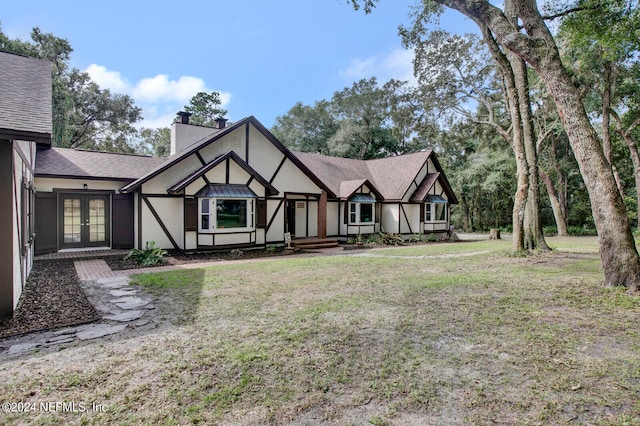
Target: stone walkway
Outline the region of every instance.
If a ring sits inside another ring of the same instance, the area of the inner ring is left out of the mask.
[[[129,285],[130,277],[126,274],[106,277],[112,272],[106,263],[101,260],[75,261],[77,271],[82,281],[82,286],[89,300],[102,318],[99,322],[52,331],[35,333],[8,339],[1,344],[7,350],[0,353],[0,357],[17,355],[29,352],[37,349],[95,339],[121,332],[128,328],[136,329],[143,327],[150,328],[155,327],[153,320],[145,317],[145,313],[155,308],[150,297],[140,294],[139,290]]]

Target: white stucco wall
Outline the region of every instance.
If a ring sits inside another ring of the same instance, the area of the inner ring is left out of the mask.
[[[75,190],[84,189],[84,184],[87,184],[87,190],[103,190],[116,191],[127,184],[128,182],[121,181],[99,180],[77,179],[56,178],[40,177],[36,177],[35,180],[36,191],[41,192],[51,192],[55,189],[73,189]]]
[[[180,248],[184,247],[183,234],[183,227],[184,219],[182,198],[157,198],[149,197],[148,200],[162,221],[169,232]],[[147,241],[155,241],[157,246],[166,249],[174,249],[173,245],[155,218],[145,202],[143,200],[142,205],[142,248]]]
[[[284,218],[285,206],[284,202],[283,202],[274,219],[268,232],[266,236],[266,242],[282,242],[284,239]],[[267,201],[267,222],[269,222],[273,216],[275,212],[277,207],[281,200],[275,200],[271,199]]]
[[[340,234],[340,208],[338,202],[327,202],[327,236],[336,236]]]

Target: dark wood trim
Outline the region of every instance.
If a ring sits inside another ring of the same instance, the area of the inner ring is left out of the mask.
[[[202,166],[206,166],[207,163],[206,162],[198,150],[197,152],[196,150],[195,154],[197,158],[198,158],[202,165]]]
[[[253,181],[254,180],[254,176],[253,175],[251,177],[250,175],[250,179],[247,181],[246,186],[248,186],[248,188]]]
[[[286,192],[285,194],[285,198],[293,199],[295,198],[288,198],[291,196],[295,196],[308,197],[313,198],[317,200],[320,198],[321,194],[307,193],[290,192]]]
[[[161,194],[153,193],[145,193],[143,196],[147,198],[181,198],[185,197],[181,194],[165,194],[159,193]]]
[[[412,228],[403,205],[401,204],[400,203],[401,210],[403,214],[409,228],[410,235],[411,234],[413,234]],[[401,230],[401,227],[400,228]]]
[[[265,229],[265,242],[266,240],[266,236],[281,207],[284,202],[284,199],[281,199],[273,214],[268,223]]]
[[[56,194],[62,193],[81,194],[86,194],[107,195],[115,194],[115,190],[106,190],[76,189],[54,188],[53,187],[52,192]]]
[[[305,234],[308,238],[309,234],[309,199],[307,196],[306,203],[306,222],[305,227],[306,225],[306,230]]]
[[[398,234],[402,234],[401,230],[401,226],[400,213],[402,209],[402,203],[398,203]]]
[[[209,171],[228,159],[232,159],[248,174],[253,177],[273,195],[277,195],[279,192],[258,173],[242,160],[234,151],[231,151],[217,158],[208,164],[180,181],[168,189],[168,193],[175,193],[183,189],[205,174]]]
[[[122,192],[130,192],[136,189],[149,180],[191,155],[196,151],[201,149],[229,134],[244,125],[252,124],[262,134],[280,151],[287,157],[310,179],[318,186],[326,191],[331,198],[337,196],[314,174],[285,146],[258,121],[255,117],[251,116],[235,123],[225,128],[197,146],[183,153],[170,161],[168,161],[152,172],[122,188]]]
[[[69,175],[47,174],[39,173],[35,173],[35,177],[45,178],[60,179],[71,179],[75,180],[96,181],[114,181],[130,183],[134,181],[129,178],[117,178],[101,177],[85,176]]]
[[[280,170],[283,166],[287,159],[287,156],[285,155],[284,154],[283,158],[277,167],[274,173],[269,181],[269,184],[272,184]]]
[[[136,192],[136,193],[134,193],[134,204],[136,199],[135,195],[137,193],[138,214],[138,222],[137,230],[138,242],[138,248],[142,250],[142,196],[140,192]]]
[[[13,208],[11,200],[14,181],[13,143],[9,140],[0,140],[0,235],[3,235],[4,240],[0,247],[0,317],[7,317],[12,315],[13,309],[13,251],[14,247],[13,232]]]
[[[230,235],[245,234],[249,234],[255,232],[255,230],[246,230],[248,231],[243,231],[223,232],[202,232],[198,231],[199,236],[200,235]],[[225,228],[228,229],[232,229],[230,228]]]
[[[173,246],[177,250],[181,250],[172,236],[159,216],[157,212],[150,202],[147,196],[143,194],[142,198],[147,206],[167,237],[168,237]]]
[[[51,133],[45,133],[29,131],[25,131],[12,129],[0,128],[0,140],[19,140],[30,141],[50,146],[51,144]]]
[[[248,165],[249,163],[249,150],[250,130],[249,123],[247,122],[245,126],[245,161]]]
[[[229,158],[227,158],[225,164],[225,169],[226,167],[225,174],[225,183],[228,184],[230,183],[230,162]]]
[[[188,252],[200,251],[221,252],[236,248],[240,249],[245,248],[258,248],[265,247],[267,243],[259,245],[255,243],[241,243],[237,244],[229,244],[216,246],[200,245],[197,246],[197,249],[185,250]]]
[[[206,174],[204,174],[200,177],[204,180],[205,184],[205,185],[209,185],[211,183],[206,176]],[[194,182],[196,182],[195,180]]]

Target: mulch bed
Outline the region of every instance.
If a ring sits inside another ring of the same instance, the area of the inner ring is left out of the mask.
[[[204,262],[260,258],[270,257],[287,256],[304,253],[305,252],[300,250],[293,252],[284,250],[284,248],[276,248],[276,251],[258,250],[259,249],[250,250],[218,252],[206,252],[184,253],[179,251],[169,250],[167,255],[164,258],[164,262],[153,266],[165,266]],[[136,269],[142,267],[132,259],[125,259],[119,256],[113,256],[103,258],[112,270],[117,270]]]
[[[37,261],[34,265],[12,318],[0,320],[0,338],[82,324],[99,320],[99,316],[81,288],[79,279],[72,261]]]

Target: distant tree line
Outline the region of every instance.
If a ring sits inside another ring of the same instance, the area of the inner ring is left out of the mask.
[[[137,129],[134,125],[142,120],[142,111],[129,95],[114,93],[107,89],[100,88],[90,77],[88,73],[69,67],[70,57],[73,50],[68,40],[49,33],[44,33],[36,26],[31,33],[31,40],[10,39],[0,28],[0,50],[49,61],[53,64],[52,74],[53,84],[52,91],[53,145],[59,147],[130,153],[141,153],[166,157],[169,153],[170,137],[169,127],[156,129],[144,128]],[[191,122],[200,125],[212,125],[215,118],[226,115],[227,111],[221,108],[221,100],[218,92],[199,92],[192,97],[184,109],[192,113]]]

